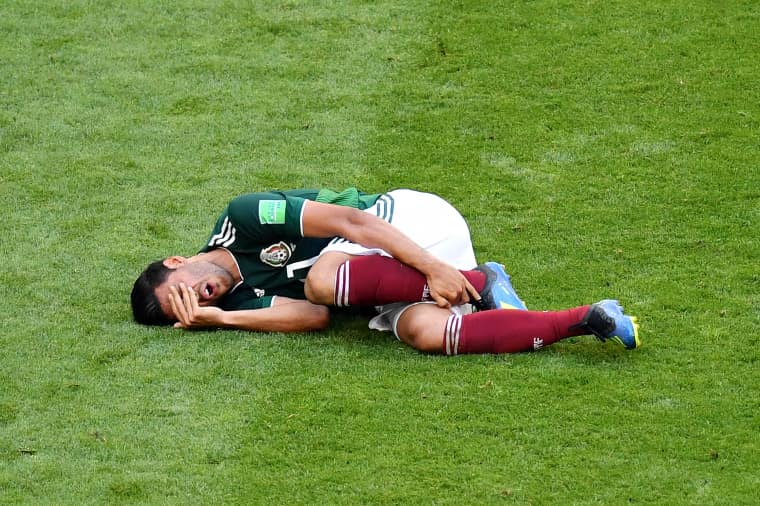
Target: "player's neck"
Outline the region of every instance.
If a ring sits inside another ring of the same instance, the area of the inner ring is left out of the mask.
[[[203,258],[208,261],[213,263],[227,270],[232,275],[235,285],[243,279],[237,262],[231,252],[223,248],[218,248],[203,254]]]

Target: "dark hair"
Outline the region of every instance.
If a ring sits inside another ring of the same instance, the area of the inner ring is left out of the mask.
[[[161,259],[150,264],[140,275],[137,279],[133,287],[131,294],[131,301],[133,316],[136,322],[146,325],[170,325],[174,322],[169,319],[162,309],[155,293],[155,289],[166,280],[171,270],[164,265]]]

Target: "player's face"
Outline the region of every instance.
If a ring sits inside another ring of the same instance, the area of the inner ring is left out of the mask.
[[[232,274],[222,267],[209,261],[197,260],[191,262],[185,261],[171,271],[164,283],[155,288],[155,292],[164,313],[172,319],[176,319],[171,307],[169,290],[171,286],[179,287],[180,283],[184,283],[188,288],[195,291],[200,306],[211,306],[232,288],[234,281]]]

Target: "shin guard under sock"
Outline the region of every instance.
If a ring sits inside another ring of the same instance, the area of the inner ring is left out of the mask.
[[[334,299],[335,306],[374,306],[397,302],[416,302],[430,300],[426,277],[418,271],[392,258],[379,255],[369,255],[356,257],[341,264],[338,269],[335,282]],[[485,275],[481,271],[460,271],[477,290],[481,291],[485,285]]]
[[[537,311],[495,310],[485,311],[462,316],[452,314],[448,319],[444,333],[442,348],[443,354],[452,355],[470,353],[512,353],[536,350],[560,340],[568,337],[587,334],[585,330],[576,325],[582,321],[591,306],[582,306],[575,308],[561,311],[541,312]]]

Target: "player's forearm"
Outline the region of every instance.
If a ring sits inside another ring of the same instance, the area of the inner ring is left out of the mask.
[[[303,234],[308,237],[342,237],[366,247],[382,249],[401,262],[420,271],[427,276],[433,276],[443,268],[444,264],[390,224],[368,213],[352,208],[314,202],[309,201],[303,215]]]
[[[390,224],[364,212],[353,213],[344,233],[349,235],[340,235],[345,238],[369,248],[378,248],[384,250],[394,258],[409,266],[414,268],[426,275],[431,275],[441,266],[441,261],[422,248],[400,231]]]
[[[277,306],[264,309],[229,311],[224,311],[221,315],[219,323],[220,327],[233,329],[262,332],[301,332],[324,329],[329,322],[329,313],[327,307],[319,306],[304,301],[300,304]]]

